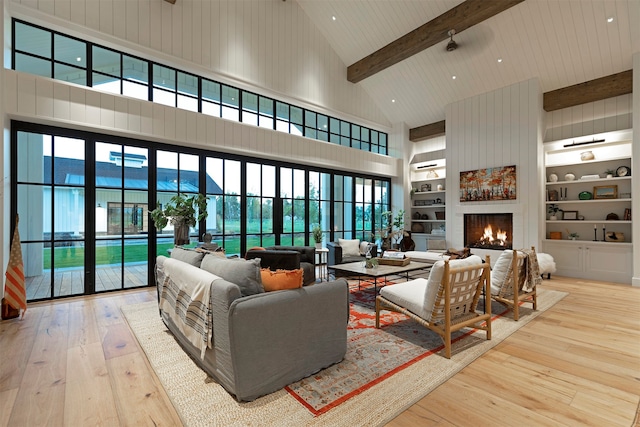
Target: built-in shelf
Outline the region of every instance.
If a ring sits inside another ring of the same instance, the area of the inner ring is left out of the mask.
[[[573,277],[630,283],[633,272],[633,255],[631,210],[633,181],[631,176],[615,176],[618,169],[623,166],[630,168],[632,161],[631,131],[618,131],[605,134],[593,135],[593,139],[605,141],[574,146],[571,140],[555,141],[544,144],[544,150],[546,183],[545,208],[548,217],[543,221],[545,233],[541,250],[553,256],[557,266],[557,274]],[[591,193],[593,197],[597,187],[615,187],[608,194],[616,198],[579,199],[580,194]],[[563,212],[558,215],[570,215],[570,219],[549,220],[548,208],[552,205],[557,205]],[[606,220],[612,214],[618,215],[619,220]],[[575,176],[575,180],[564,180],[566,174]],[[575,142],[580,143],[589,139],[580,137]],[[611,171],[614,176],[606,179],[605,174]],[[560,180],[550,181],[553,173]],[[581,160],[592,154],[594,158],[590,160]],[[595,178],[579,179],[584,176],[592,176]],[[550,196],[563,200],[549,200]],[[574,241],[570,235],[577,235]],[[617,237],[619,241],[609,241]]]
[[[631,180],[631,176],[627,176],[625,177],[599,178],[600,179],[577,179],[569,181],[566,180],[553,182],[549,181],[546,184],[547,186],[560,185],[564,186],[567,185],[581,184],[590,182],[593,183],[603,183],[614,182],[618,181]]]

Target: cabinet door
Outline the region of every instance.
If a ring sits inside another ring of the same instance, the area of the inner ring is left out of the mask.
[[[555,274],[562,276],[585,278],[587,277],[584,270],[584,259],[583,255],[584,245],[573,242],[555,242],[545,241],[543,244],[543,251],[553,256],[557,270]]]
[[[588,277],[596,280],[609,281],[630,284],[633,269],[632,266],[632,248],[626,245],[624,247],[606,246],[585,245],[584,254],[585,270],[588,274]]]

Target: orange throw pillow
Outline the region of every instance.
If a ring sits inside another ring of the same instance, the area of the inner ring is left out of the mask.
[[[267,268],[263,268],[261,271],[261,276],[262,282],[265,292],[280,290],[301,288],[303,284],[303,269],[287,270],[280,269],[273,271]]]

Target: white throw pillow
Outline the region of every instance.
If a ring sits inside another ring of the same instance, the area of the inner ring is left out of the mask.
[[[513,250],[504,250],[495,263],[492,269],[491,274],[491,294],[494,295],[498,294],[508,276],[508,275],[513,258]]]
[[[359,247],[359,254],[365,256],[369,248],[370,242],[365,241],[361,241]],[[372,256],[376,256],[376,254],[372,254]]]
[[[425,312],[429,313],[427,321],[430,321],[430,318],[440,285],[443,279],[444,271],[444,261],[437,261],[432,267],[430,272],[426,289],[424,295],[424,308]],[[482,263],[482,258],[476,255],[472,255],[462,259],[450,260],[449,263],[450,268],[457,268],[480,264]]]
[[[358,256],[360,255],[360,239],[343,239],[339,238],[338,243],[342,249],[342,253],[343,257]]]

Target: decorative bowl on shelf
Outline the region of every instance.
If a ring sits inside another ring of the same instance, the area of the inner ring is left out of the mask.
[[[565,174],[565,180],[568,181],[574,181],[576,177],[575,176],[573,173],[569,173]]]
[[[593,198],[593,194],[591,192],[585,191],[583,191],[578,194],[579,200],[590,200]]]
[[[581,161],[587,161],[595,159],[595,157],[592,151],[585,151],[580,153],[580,157]]]
[[[558,180],[558,175],[554,173],[551,173],[549,176],[548,181],[551,182],[557,182]]]

